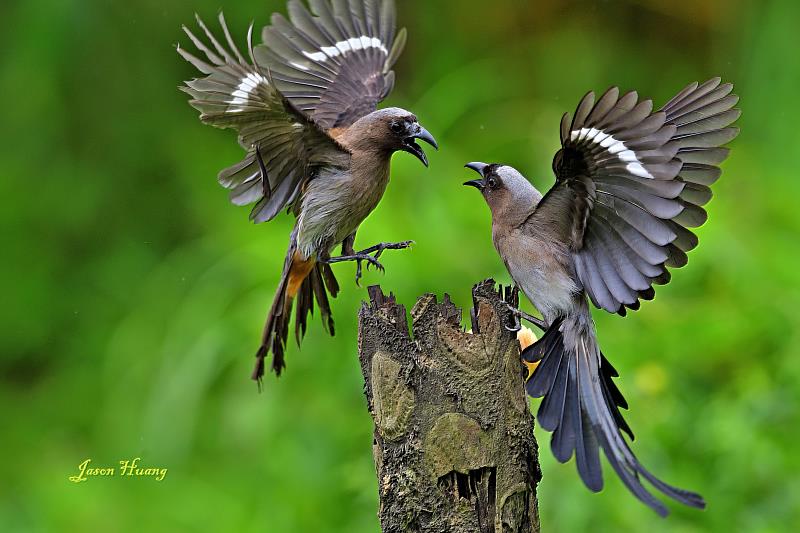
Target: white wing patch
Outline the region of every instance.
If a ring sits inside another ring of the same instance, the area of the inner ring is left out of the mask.
[[[362,49],[376,48],[384,54],[388,56],[388,49],[378,38],[365,36],[362,36],[337,42],[334,46],[326,47],[322,47],[319,52],[309,52],[303,51],[303,54],[310,59],[319,62],[324,62],[331,58],[334,58],[352,51],[356,51]]]
[[[267,79],[258,73],[249,73],[240,83],[232,94],[234,98],[227,102],[233,106],[240,106],[248,103],[250,94],[256,90],[259,83],[263,83],[268,84]],[[243,112],[242,107],[231,109],[230,112]]]
[[[626,170],[632,174],[643,178],[654,179],[653,175],[646,170],[634,151],[627,148],[623,141],[615,139],[612,135],[607,134],[600,130],[593,128],[583,128],[571,131],[570,138],[573,141],[591,141],[606,149],[609,153],[615,155],[623,162],[627,163]]]

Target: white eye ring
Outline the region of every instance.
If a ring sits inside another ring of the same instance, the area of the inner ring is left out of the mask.
[[[497,182],[495,178],[493,177],[491,177],[487,179],[487,184],[489,187],[489,188],[493,189],[497,186]]]
[[[392,121],[390,125],[390,129],[393,133],[397,133],[398,134],[404,131],[405,127],[399,122]]]

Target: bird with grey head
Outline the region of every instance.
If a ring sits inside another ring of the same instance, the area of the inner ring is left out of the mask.
[[[671,269],[687,265],[687,253],[699,243],[692,230],[708,219],[703,207],[712,197],[710,186],[721,176],[719,164],[729,155],[724,145],[738,135],[738,128],[729,126],[740,116],[732,86],[716,78],[702,84],[692,83],[655,113],[651,100],[640,101],[635,91],[623,95],[614,87],[596,100],[592,92],[583,97],[574,115],[564,114],[560,127],[561,146],[552,163],[556,182],[544,196],[518,171],[503,164],[467,163],[481,178],[464,183],[480,190],[492,214],[492,240],[515,284],[542,314],[542,320],[525,316],[545,330],[542,338],[522,352],[523,360],[535,368],[526,379],[526,390],[531,397],[543,397],[537,416],[540,426],[553,433],[550,447],[559,462],[567,462],[574,454],[579,475],[591,491],[602,490],[603,480],[599,457],[600,449],[629,491],[664,517],[668,509],[643,486],[643,480],[674,500],[699,509],[706,505],[700,495],[668,485],[649,472],[637,459],[623,435],[634,436],[619,409],[628,405],[612,379],[618,374],[599,347],[589,305],[624,316],[627,310],[638,310],[641,301],[654,299],[654,286],[668,283]]]
[[[378,244],[357,252],[353,248],[358,227],[380,202],[389,180],[391,156],[398,151],[410,152],[426,166],[429,162],[418,140],[438,148],[436,141],[411,112],[398,108],[376,109],[394,88],[394,66],[406,43],[406,29],[396,32],[394,0],[312,0],[310,10],[299,0],[288,1],[289,20],[276,13],[261,33],[263,44],[252,47],[252,24],[247,34],[247,59],[236,46],[221,13],[219,18],[227,47],[217,40],[198,16],[197,21],[209,45],[184,27],[189,39],[206,58],[202,59],[179,47],[178,52],[206,76],[188,81],[182,89],[192,97],[190,104],[201,112],[201,121],[216,127],[237,129],[239,144],[248,152],[244,160],[218,173],[220,183],[231,191],[231,201],[237,205],[255,204],[250,216],[255,223],[268,222],[286,208],[296,216],[277,292],[266,321],[253,378],[261,383],[267,354],[272,351],[272,370],[278,375],[282,372],[292,309],[296,299],[295,335],[298,345],[306,330],[307,318],[317,304],[325,329],[334,334],[329,298],[337,295],[339,287],[330,265],[341,261],[356,261],[356,282],[360,280],[362,261],[383,271],[379,258],[384,250],[408,248],[412,241]],[[331,251],[341,243],[342,255],[332,258]]]

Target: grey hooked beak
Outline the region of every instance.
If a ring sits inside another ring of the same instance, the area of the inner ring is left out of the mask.
[[[404,139],[403,144],[404,145],[403,150],[414,155],[427,167],[429,166],[427,156],[423,150],[415,140],[418,139],[431,145],[434,149],[438,150],[438,144],[433,136],[424,128],[421,125],[417,124],[417,129],[414,134]]]
[[[485,163],[479,162],[473,162],[465,165],[465,168],[469,168],[475,171],[483,177],[484,177],[484,171],[489,165]],[[485,182],[484,178],[479,180],[471,180],[464,183],[463,185],[468,186],[472,186],[477,188],[482,191],[485,187]]]

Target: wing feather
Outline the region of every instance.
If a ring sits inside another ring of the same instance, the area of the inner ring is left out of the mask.
[[[207,45],[187,28],[184,28],[191,41],[206,56],[208,63],[178,47],[178,52],[207,77],[187,81],[182,89],[192,97],[190,104],[201,112],[202,122],[218,127],[237,129],[240,144],[248,153],[244,160],[220,172],[218,177],[220,184],[231,190],[230,199],[236,205],[256,204],[250,218],[257,222],[270,220],[297,198],[303,183],[312,178],[317,168],[322,166],[345,167],[349,166],[349,153],[321,129],[319,125],[302,113],[278,90],[270,79],[270,73],[262,70],[258,64],[248,62],[236,46],[222,14],[219,19],[228,49],[219,42],[198,16],[198,24],[211,45]],[[261,154],[267,176],[263,172],[256,156],[257,152]],[[252,34],[252,26],[248,34],[248,41]],[[248,51],[253,49],[248,42]]]
[[[729,150],[723,146],[738,136],[739,129],[731,126],[740,116],[732,85],[715,78],[702,84],[692,83],[656,112],[650,100],[638,101],[638,93],[630,92],[620,97],[618,88],[611,88],[595,102],[594,93],[589,93],[581,100],[572,119],[568,114],[562,118],[560,130],[562,146],[553,163],[560,195],[547,194],[526,223],[560,220],[559,227],[572,229],[564,234],[571,248],[577,275],[593,304],[610,312],[624,314],[625,308],[638,309],[640,299],[653,299],[653,285],[667,283],[671,277],[668,269],[683,267],[688,261],[687,252],[697,247],[697,237],[688,229],[703,225],[708,216],[704,207],[712,198],[711,186],[720,176],[719,164],[728,156]],[[572,200],[556,202],[553,198],[571,195]]]
[[[263,44],[254,48],[254,55],[259,64],[271,71],[277,88],[294,104],[324,129],[347,126],[373,111],[393,88],[395,76],[392,68],[405,45],[406,33],[402,29],[395,38],[395,0],[307,0],[308,6],[300,0],[290,0],[288,7],[289,20],[277,14],[273,16],[271,25],[262,30]]]

